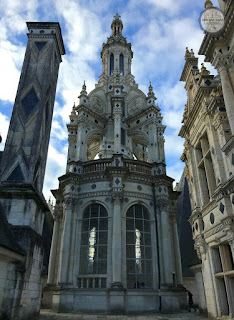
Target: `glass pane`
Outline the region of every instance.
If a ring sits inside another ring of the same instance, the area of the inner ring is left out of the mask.
[[[106,288],[106,278],[101,278],[101,288]]]
[[[85,246],[81,246],[80,264],[80,274],[86,274],[86,270],[87,254],[87,247]]]
[[[91,217],[93,218],[97,217],[96,218],[98,217],[99,205],[97,204],[92,204],[91,207]]]
[[[91,229],[96,228],[97,231],[98,229],[98,219],[94,218],[93,217],[90,221],[90,230],[93,230]]]
[[[129,230],[133,231],[134,229],[134,219],[127,218],[126,223],[126,229]]]
[[[135,228],[139,230],[141,233],[143,230],[143,220],[136,219],[135,222]]]
[[[151,247],[145,247],[145,258],[147,259],[151,259]]]
[[[133,232],[127,232],[126,235],[126,243],[129,244],[135,244],[135,233]]]
[[[135,246],[133,245],[129,246],[131,245],[127,245],[126,250],[126,254],[127,258],[135,258]]]
[[[100,218],[99,225],[99,230],[108,230],[108,220],[105,218],[101,219]]]
[[[107,217],[108,216],[107,211],[101,204],[100,206],[100,217]]]
[[[87,232],[83,232],[81,235],[81,245],[88,245],[89,243],[88,238],[89,240],[89,233]]]
[[[135,259],[127,259],[127,273],[135,273]]]
[[[147,209],[144,207],[143,208],[143,215],[145,220],[150,220],[149,214]]]
[[[106,274],[107,270],[107,260],[99,260],[98,263],[98,268],[97,273],[102,274]]]
[[[152,273],[152,261],[150,260],[145,260],[145,273],[150,274]]]
[[[149,232],[150,233],[151,232],[150,227],[150,221],[146,220],[144,220],[144,232]]]
[[[136,288],[136,279],[134,274],[132,275],[128,274],[127,277],[127,287],[129,288],[133,288],[131,289]]]
[[[147,245],[151,245],[151,234],[149,233],[144,233],[144,244]]]
[[[143,274],[143,260],[140,258],[136,258],[136,273],[141,274]]]
[[[99,278],[95,278],[95,288],[99,288]]]
[[[99,246],[98,249],[98,259],[106,259],[107,257],[107,246]]]
[[[145,287],[148,288],[152,288],[152,275],[145,275]]]
[[[135,218],[139,218],[142,219],[142,206],[137,205],[136,207],[135,205]]]
[[[99,232],[99,244],[107,244],[107,232],[106,232],[102,231],[104,232]]]

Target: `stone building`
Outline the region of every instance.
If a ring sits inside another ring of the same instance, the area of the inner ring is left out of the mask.
[[[198,61],[193,52],[186,49],[185,64],[180,80],[185,82],[188,98],[183,117],[183,125],[180,131],[179,135],[185,138],[185,148],[181,159],[186,163],[186,176],[188,180],[192,210],[190,220],[197,253],[202,262],[202,270],[205,295],[209,317],[213,319],[224,316],[229,319],[233,319],[234,315],[234,213],[233,209],[234,201],[234,62],[234,2],[230,0],[225,1],[219,0],[220,7],[225,17],[225,26],[215,34],[206,32],[200,48],[199,53],[205,55],[205,61],[211,62],[218,72],[218,76],[213,77],[203,64],[200,71],[198,67]],[[205,4],[206,9],[212,7],[212,2],[207,0]]]
[[[44,248],[43,241],[49,238],[52,226],[52,218],[50,210],[42,194],[42,190],[50,133],[58,73],[61,57],[65,53],[59,23],[41,23],[28,22],[27,26],[29,30],[27,47],[19,84],[4,151],[0,153],[0,262],[0,316],[5,319],[35,319],[39,313],[41,300],[43,259],[50,254]]]
[[[88,94],[84,83],[79,96],[79,104],[73,107],[70,117],[70,122],[67,126],[69,134],[69,144],[66,173],[59,178],[59,190],[51,190],[56,199],[54,229],[49,267],[48,286],[44,294],[47,300],[47,305],[59,312],[65,311],[114,312],[123,313],[162,310],[175,310],[185,303],[185,292],[182,286],[181,264],[176,219],[176,201],[179,194],[172,189],[173,180],[166,175],[163,134],[166,127],[162,124],[162,118],[151,83],[147,96],[139,89],[131,72],[131,63],[133,56],[131,46],[122,35],[123,24],[118,13],[111,24],[112,34],[103,45],[101,54],[103,70],[95,89]]]

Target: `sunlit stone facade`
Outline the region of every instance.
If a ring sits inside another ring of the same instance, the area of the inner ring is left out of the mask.
[[[112,34],[104,45],[101,54],[103,71],[95,88],[88,94],[84,83],[79,98],[79,104],[73,107],[70,117],[70,122],[67,126],[69,134],[69,144],[66,174],[59,178],[59,189],[52,192],[56,199],[54,229],[49,267],[48,286],[44,294],[48,305],[57,311],[83,311],[120,313],[179,309],[185,302],[185,292],[182,286],[181,264],[176,221],[176,201],[179,194],[172,189],[173,180],[166,175],[163,135],[165,128],[151,83],[147,96],[139,89],[131,72],[131,63],[133,56],[131,46],[122,35],[123,26],[120,16],[116,15],[111,26]]]
[[[202,261],[202,269],[205,298],[210,319],[216,319],[222,316],[232,320],[234,316],[234,213],[233,209],[234,201],[234,186],[233,182],[234,164],[234,54],[234,1],[218,1],[225,16],[225,27],[214,35],[206,33],[200,48],[199,54],[205,55],[205,61],[211,62],[218,72],[218,76],[214,77],[204,66],[199,71],[198,60],[194,55],[192,51],[186,50],[185,58],[186,62],[180,80],[185,82],[188,98],[183,118],[183,124],[179,135],[185,138],[185,148],[181,159],[186,163],[186,174],[189,184],[192,211],[190,219],[196,249],[198,256]],[[206,1],[205,8],[212,7],[211,1]],[[202,290],[200,290],[202,296],[204,296]]]

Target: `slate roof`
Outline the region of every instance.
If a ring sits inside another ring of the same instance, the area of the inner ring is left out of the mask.
[[[21,249],[10,230],[10,228],[1,203],[0,204],[0,246],[2,246],[8,249],[24,255],[25,254],[23,250]]]
[[[194,243],[192,235],[192,230],[190,224],[188,220],[191,214],[191,208],[189,191],[187,179],[185,178],[183,174],[176,190],[181,192],[177,203],[178,211],[177,221],[178,225],[178,229],[180,248],[181,252],[182,270],[183,276],[187,277],[194,276],[193,272],[189,268],[189,266],[202,263],[197,256],[196,252],[194,248]]]

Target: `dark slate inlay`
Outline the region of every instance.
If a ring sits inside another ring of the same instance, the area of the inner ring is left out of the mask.
[[[115,181],[116,184],[118,185],[120,182],[121,181],[117,178]]]
[[[159,175],[161,172],[161,171],[158,167],[157,172]]]
[[[110,85],[109,88],[110,91],[112,89],[112,85]]]
[[[35,88],[31,88],[31,89],[28,93],[22,100],[21,102],[25,112],[27,116],[31,113],[31,112],[36,106],[39,101],[39,100],[34,89]]]
[[[220,204],[219,209],[221,213],[225,213],[224,212],[225,207],[222,202],[220,202]]]
[[[211,85],[211,81],[207,79],[205,82],[206,85],[209,86]]]
[[[39,51],[44,47],[47,42],[35,42],[35,44],[36,46]]]
[[[214,224],[215,218],[214,219],[214,214],[212,212],[210,215],[210,220],[211,224]]]
[[[196,221],[195,228],[197,231],[198,229],[198,225]]]
[[[205,228],[205,224],[203,219],[202,221],[202,228],[203,232]]]
[[[16,168],[15,168],[7,179],[7,181],[23,181],[24,179],[21,169],[19,165],[18,164]]]
[[[130,201],[128,200],[130,199],[126,198],[123,200],[127,203]]]
[[[232,164],[234,167],[234,154],[232,152]]]
[[[117,88],[116,93],[118,94],[120,92]]]
[[[97,188],[96,187],[96,184],[94,184],[90,187],[93,189]]]
[[[150,206],[153,206],[153,202],[150,202]]]
[[[219,111],[224,112],[226,112],[226,108],[225,107],[221,107],[220,106]]]
[[[77,191],[80,192],[81,190],[80,186],[79,188],[78,186]]]
[[[73,186],[71,186],[71,190],[74,191],[75,187]]]
[[[232,197],[232,203],[234,206],[234,194]]]
[[[95,119],[95,123],[98,123],[98,120]]]
[[[77,168],[75,166],[73,171],[76,172],[77,172]]]
[[[140,192],[142,189],[143,188],[139,185],[138,184],[137,188]]]
[[[160,186],[158,190],[159,192],[160,194],[162,190],[162,189]]]

